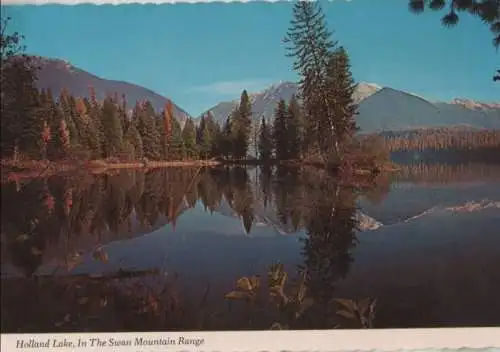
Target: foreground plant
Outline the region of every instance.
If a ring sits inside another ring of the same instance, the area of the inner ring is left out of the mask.
[[[362,328],[373,328],[373,323],[375,319],[375,309],[377,301],[368,297],[369,298],[364,298],[357,301],[348,299],[338,299],[334,300],[343,308],[337,310],[337,314],[347,319],[358,322]]]

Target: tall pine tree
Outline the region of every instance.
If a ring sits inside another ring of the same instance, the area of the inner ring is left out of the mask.
[[[339,145],[336,137],[333,108],[334,102],[333,97],[327,91],[327,74],[332,52],[338,44],[332,40],[330,32],[327,28],[325,17],[318,2],[304,1],[299,1],[294,4],[292,24],[283,40],[287,45],[287,56],[296,58],[293,67],[301,76],[299,91],[303,103],[304,111],[307,116],[307,140],[311,142],[309,148],[317,148],[324,160],[330,158],[330,153],[334,152],[339,153]]]
[[[184,143],[185,151],[189,158],[193,159],[198,157],[198,153],[196,141],[196,128],[192,119],[190,117],[186,122],[184,127],[182,131],[182,139]]]
[[[265,118],[263,117],[260,125],[259,136],[258,148],[259,158],[263,161],[267,161],[272,158],[273,142],[272,136],[272,132],[270,126],[266,122]]]
[[[327,88],[329,93],[334,99],[335,103],[332,108],[333,112],[332,118],[332,122],[335,126],[336,139],[342,149],[348,147],[357,129],[355,118],[357,106],[354,100],[353,95],[357,86],[351,74],[349,56],[344,48],[340,47],[332,56],[328,65],[327,80]]]
[[[301,148],[303,141],[303,124],[302,117],[301,108],[295,96],[293,96],[289,103],[286,116],[287,116],[286,126],[287,134],[287,154],[290,159],[296,159],[300,158],[302,152]]]
[[[117,104],[109,97],[104,100],[102,107],[101,115],[104,139],[103,142],[104,157],[111,157],[117,155],[123,151],[123,131],[122,122],[120,118]]]
[[[288,146],[287,115],[287,107],[286,103],[282,98],[279,102],[275,110],[274,115],[273,138],[273,142],[275,154],[276,159],[280,160],[284,160],[288,159],[289,155],[288,150]]]
[[[233,125],[232,132],[233,140],[234,156],[241,159],[246,157],[248,153],[248,149],[251,135],[252,113],[252,109],[250,100],[248,94],[246,90],[244,90],[241,95],[239,107],[235,112],[233,119]]]

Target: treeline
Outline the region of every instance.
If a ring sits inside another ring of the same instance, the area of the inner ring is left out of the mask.
[[[182,127],[172,114],[172,104],[168,103],[161,112],[156,112],[149,101],[137,102],[131,114],[127,111],[125,97],[110,96],[98,102],[92,89],[88,98],[74,97],[64,90],[56,100],[50,91],[38,91],[35,86],[38,70],[29,57],[23,56],[19,44],[22,37],[16,33],[6,37],[2,29],[2,76],[8,77],[2,80],[2,158],[63,160],[67,158],[133,160],[181,160],[219,157],[228,160],[248,159],[252,142],[256,156],[263,161],[308,159],[336,167],[345,163],[358,165],[366,162],[368,154],[357,160],[360,144],[355,136],[356,128],[355,117],[357,106],[352,96],[356,88],[350,68],[350,59],[346,50],[331,39],[320,4],[301,1],[294,5],[294,18],[286,37],[288,55],[296,59],[293,66],[301,78],[299,88],[300,106],[296,97],[288,103],[280,101],[272,122],[263,120],[255,126],[252,120],[252,105],[246,90],[242,92],[239,105],[220,126],[208,113],[197,123],[189,118]],[[374,149],[368,146],[365,151]]]
[[[450,128],[444,128],[440,129],[431,129],[421,130],[398,134],[385,134],[384,137],[388,148],[390,152],[409,151],[422,151],[429,150],[433,151],[450,150],[454,150],[458,151],[462,150],[479,149],[497,149],[500,155],[500,131],[488,130],[469,130],[467,131]]]
[[[418,163],[410,165],[402,165],[399,171],[394,177],[394,182],[408,182],[434,184],[456,182],[480,182],[496,181],[500,180],[500,168],[498,165],[476,164],[463,164],[455,165]]]
[[[64,90],[56,100],[50,91],[32,89],[30,93],[29,102],[22,111],[22,116],[11,110],[12,119],[7,119],[2,128],[2,158],[63,160],[68,158],[91,159],[107,159],[114,158],[120,161],[140,160],[144,158],[151,160],[182,160],[216,156],[223,145],[219,141],[220,128],[207,114],[197,127],[192,119],[188,119],[182,128],[179,122],[173,115],[173,104],[169,101],[161,112],[156,112],[149,101],[141,101],[136,103],[132,111],[128,111],[126,104],[126,97],[109,96],[102,101],[97,101],[94,90],[90,88],[90,99],[74,97]],[[15,116],[17,123],[12,122]]]
[[[212,118],[210,113],[205,114],[196,125],[192,119],[188,119],[182,127],[173,114],[173,104],[169,101],[161,112],[156,112],[149,101],[141,101],[136,103],[132,111],[128,111],[125,96],[109,96],[102,101],[97,101],[94,89],[90,88],[90,98],[74,97],[64,89],[56,100],[51,91],[33,89],[30,93],[29,102],[20,115],[15,113],[10,116],[16,117],[16,124],[9,119],[2,129],[2,158],[27,159],[35,160],[46,159],[54,161],[72,159],[115,159],[119,161],[149,160],[166,161],[189,160],[220,157],[226,160],[239,160],[247,158],[252,142],[256,146],[257,156],[261,161],[282,160],[295,160],[307,157],[306,138],[307,129],[306,122],[297,98],[293,97],[288,104],[283,100],[279,102],[272,121],[267,121],[263,118],[259,125],[252,124],[250,101],[247,92],[243,91],[239,105],[221,126]]]

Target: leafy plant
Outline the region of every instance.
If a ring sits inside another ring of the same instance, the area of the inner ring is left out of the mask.
[[[255,300],[261,283],[260,278],[255,275],[251,277],[242,277],[237,280],[235,289],[224,296],[227,299],[236,299]]]
[[[368,297],[356,301],[348,299],[334,299],[342,308],[337,310],[337,314],[347,319],[356,321],[360,323],[361,327],[366,328],[373,328],[373,322],[375,318],[375,313],[376,299],[372,299]]]

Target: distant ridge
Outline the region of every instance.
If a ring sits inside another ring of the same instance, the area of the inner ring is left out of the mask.
[[[272,85],[268,88],[259,92],[249,92],[249,96],[252,104],[253,119],[259,119],[264,116],[267,119],[271,118],[279,100],[284,99],[285,101],[289,101],[293,95],[297,95],[298,89],[298,85],[295,83],[287,81],[283,81]],[[239,100],[222,102],[201,114],[200,117],[210,112],[215,119],[220,122],[224,121],[238,104]],[[381,89],[383,88],[373,83],[360,83],[354,95],[356,101],[361,101]]]
[[[89,97],[89,85],[94,88],[98,99],[102,100],[109,94],[113,95],[115,92],[120,96],[125,93],[127,101],[127,108],[132,109],[137,101],[144,100],[149,100],[157,111],[161,111],[169,99],[141,86],[121,81],[109,80],[101,78],[74,66],[68,61],[37,56],[33,56],[40,67],[39,77],[37,83],[39,89],[46,89],[50,88],[55,96],[59,95],[61,91],[65,88],[73,95],[83,97]],[[191,116],[173,102],[173,113],[176,119],[182,124]]]
[[[461,98],[455,99],[448,103],[444,102],[432,102],[418,95],[387,87],[382,87],[373,83],[360,83],[354,94],[354,98],[359,104],[357,121],[362,133],[369,133],[443,127],[460,127],[478,129],[500,129],[500,103],[483,103]],[[292,82],[282,82],[274,85],[263,91],[256,93],[249,93],[251,100],[254,120],[264,117],[270,121],[273,117],[274,110],[281,99],[288,101],[298,90],[298,85]],[[208,110],[217,121],[223,122],[240,101],[237,100],[222,102]]]

